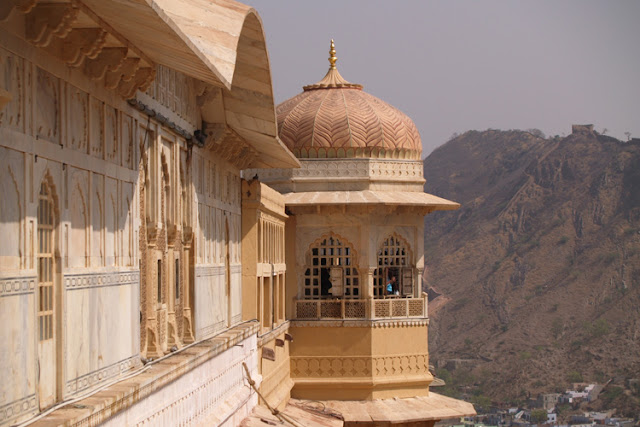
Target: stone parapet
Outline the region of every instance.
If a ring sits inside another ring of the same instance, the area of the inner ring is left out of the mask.
[[[296,320],[315,319],[385,319],[408,318],[427,318],[427,298],[426,294],[419,298],[397,298],[365,299],[340,299],[296,300]]]
[[[99,425],[134,425],[150,423],[154,425],[178,425],[204,423],[210,425],[236,425],[257,403],[257,396],[246,387],[243,363],[247,365],[254,378],[260,378],[257,374],[257,322],[246,322],[209,339],[200,341],[166,357],[150,363],[130,376],[80,400],[75,400],[64,405],[35,422],[32,426],[45,426],[62,424],[90,426]]]
[[[298,169],[250,169],[245,172],[245,176],[251,177],[257,175],[259,179],[281,192],[320,191],[338,190],[392,189],[401,186],[406,191],[423,191],[424,182],[422,161],[416,160],[354,158],[347,159],[299,159],[302,167]]]

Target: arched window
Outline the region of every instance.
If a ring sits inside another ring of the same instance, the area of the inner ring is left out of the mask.
[[[58,324],[60,320],[57,304],[60,298],[56,284],[57,261],[55,256],[56,250],[56,213],[52,189],[46,182],[42,182],[39,194],[37,214],[38,223],[37,260],[37,278],[38,278],[36,310],[39,378],[38,388],[40,407],[45,408],[51,406],[57,399],[57,389],[59,378],[57,369],[59,358],[58,349],[58,340],[62,337],[58,335]]]
[[[413,294],[413,267],[411,263],[412,258],[410,252],[408,244],[401,238],[394,234],[385,239],[378,251],[377,258],[378,266],[374,273],[374,297],[380,298],[388,294],[386,286],[395,276],[396,281],[392,284],[394,294],[405,296],[409,296]]]
[[[351,298],[360,298],[359,275],[357,268],[353,263],[354,253],[350,245],[339,237],[331,235],[320,239],[312,245],[308,254],[302,293],[303,299],[314,299],[338,297]]]

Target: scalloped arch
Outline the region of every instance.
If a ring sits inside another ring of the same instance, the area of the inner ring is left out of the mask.
[[[311,251],[312,249],[320,246],[323,241],[332,237],[340,240],[344,242],[344,246],[349,247],[352,253],[351,258],[356,261],[358,257],[358,251],[354,247],[354,246],[349,240],[334,232],[329,232],[324,234],[320,237],[309,244],[305,253],[305,263],[310,263]],[[359,269],[357,262],[354,262],[354,268]]]
[[[394,231],[394,232],[385,235],[379,239],[377,243],[376,256],[379,256],[382,250],[384,243],[388,241],[393,238],[402,243],[402,245],[406,248],[407,252],[407,258],[412,261],[411,264],[413,264],[413,251],[411,246],[408,242],[406,238],[398,233],[399,232]]]

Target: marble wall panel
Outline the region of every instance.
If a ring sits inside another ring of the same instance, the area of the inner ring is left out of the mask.
[[[89,112],[90,124],[89,126],[90,130],[89,134],[90,142],[90,154],[99,158],[104,158],[104,103],[94,97],[90,97]]]
[[[69,220],[70,218],[71,238],[69,243],[68,268],[82,268],[87,267],[89,243],[89,228],[90,220],[88,198],[90,195],[88,186],[89,178],[89,173],[85,170],[70,167],[69,175],[70,189]]]
[[[92,176],[91,201],[91,223],[92,227],[91,242],[91,261],[90,265],[93,267],[99,267],[104,265],[104,238],[105,230],[103,229],[105,221],[104,220],[105,201],[104,192],[104,176],[93,173]]]
[[[119,134],[118,117],[117,110],[109,105],[105,105],[104,110],[104,135],[105,159],[113,163],[120,164],[120,149],[119,145],[120,141]]]
[[[104,273],[96,273],[69,275],[64,276],[66,295],[65,323],[67,330],[65,348],[65,383],[70,387],[66,392],[74,393],[91,387],[133,366],[128,360],[139,354],[139,334],[138,330],[139,314],[139,271],[111,271]]]
[[[197,266],[195,272],[194,295],[194,300],[195,304],[194,311],[196,334],[196,339],[202,339],[207,337],[224,328],[226,317],[225,288],[224,290],[225,276],[225,270],[224,266]]]
[[[75,150],[82,152],[87,153],[89,140],[89,97],[87,93],[71,85],[67,85],[67,99],[68,125],[67,146]]]
[[[61,144],[61,101],[60,97],[61,93],[61,86],[60,79],[37,67],[36,72],[35,88],[36,98],[36,114],[35,121],[36,137],[55,143]]]
[[[120,112],[120,144],[122,151],[122,166],[126,167],[130,169],[135,169],[137,166],[135,138],[135,126],[134,119],[126,113]]]
[[[104,225],[105,255],[104,265],[109,266],[116,266],[118,241],[120,236],[120,225],[118,222],[120,215],[118,214],[119,208],[119,203],[117,181],[111,178],[105,178],[105,196],[104,205],[105,221]]]
[[[0,247],[0,270],[20,270],[24,256],[24,223],[23,218],[25,214],[24,183],[24,155],[17,151],[0,147],[0,194],[2,198],[0,205],[0,236],[2,236],[2,243]]]
[[[119,265],[128,266],[134,266],[134,247],[138,245],[135,239],[134,226],[135,223],[134,214],[137,210],[134,205],[134,188],[133,183],[121,182],[121,190],[120,201],[122,205],[118,222],[122,235],[119,254]]]
[[[0,48],[0,85],[12,95],[12,100],[0,112],[0,126],[5,126],[20,131],[24,131],[25,123],[25,61],[21,58],[12,54],[7,50]]]
[[[35,319],[32,315],[35,311],[35,291],[36,277],[21,277],[13,277],[0,278],[0,339],[3,344],[0,348],[0,374],[3,379],[0,383],[0,424],[7,420],[15,419],[19,414],[31,412],[37,409],[30,404],[32,396],[35,392],[35,342],[33,338],[35,334]]]

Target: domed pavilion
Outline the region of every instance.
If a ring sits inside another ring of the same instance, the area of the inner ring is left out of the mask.
[[[288,218],[286,224],[286,296],[287,318],[291,319],[291,374],[294,384],[291,394],[295,398],[331,401],[344,414],[349,401],[373,401],[377,399],[406,398],[423,409],[415,420],[428,421],[438,419],[427,407],[440,407],[446,399],[453,406],[463,403],[428,392],[433,377],[429,370],[427,296],[422,290],[424,239],[424,216],[433,211],[458,209],[458,204],[424,192],[421,138],[413,121],[398,109],[364,91],[362,85],[348,82],[338,73],[334,44],[332,40],[328,71],[321,81],[303,87],[303,92],[280,104],[276,111],[280,139],[301,162],[300,169],[249,170],[245,175],[257,177],[284,195]],[[473,413],[473,408],[462,405],[450,417]]]

